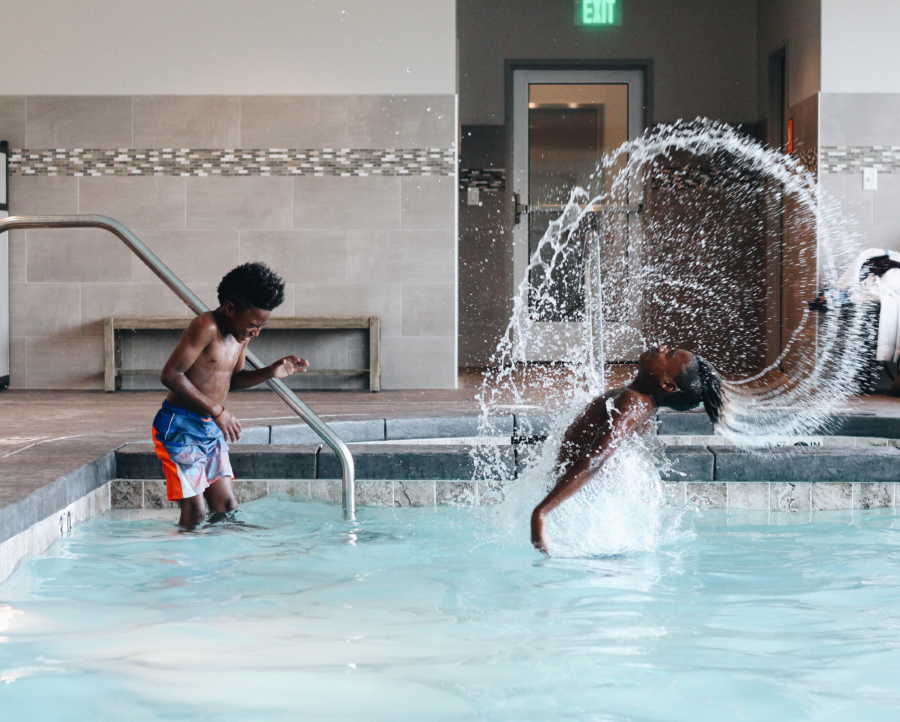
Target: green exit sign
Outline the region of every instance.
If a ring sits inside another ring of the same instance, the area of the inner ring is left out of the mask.
[[[577,23],[583,26],[608,26],[621,24],[621,0],[576,0]]]

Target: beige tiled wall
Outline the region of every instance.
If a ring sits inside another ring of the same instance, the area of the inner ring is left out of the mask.
[[[383,388],[452,387],[456,383],[455,176],[325,177],[11,176],[10,207],[13,215],[92,213],[115,216],[136,232],[208,304],[215,305],[215,286],[224,273],[239,262],[259,259],[271,264],[289,283],[281,315],[377,315],[382,319]],[[442,96],[315,96],[227,97],[223,96],[55,97],[0,96],[0,136],[14,148],[390,148],[450,148],[455,140],[455,98]],[[110,315],[188,315],[188,311],[113,235],[97,230],[31,230],[11,233],[11,379],[13,388],[102,388],[102,319]]]
[[[896,120],[900,111],[900,93],[821,93],[820,98],[821,131],[820,146],[843,149],[849,155],[866,155],[866,149],[873,159],[882,155],[881,150],[891,149],[900,154],[900,126]],[[878,188],[873,191],[863,189],[861,167],[847,167],[837,171],[830,170],[823,158],[820,162],[820,184],[829,197],[839,201],[844,212],[853,218],[859,233],[857,250],[872,247],[900,250],[900,162],[895,161],[889,165],[875,162],[862,161],[862,165],[879,165]]]

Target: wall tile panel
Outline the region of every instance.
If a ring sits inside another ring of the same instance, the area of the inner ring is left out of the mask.
[[[186,178],[170,177],[83,177],[78,180],[78,212],[84,214],[95,214],[111,216],[120,221],[134,231],[150,228],[155,229],[184,228],[186,224]]]
[[[299,177],[294,180],[294,212],[293,225],[297,228],[320,229],[380,229],[399,228],[401,219],[401,179],[396,177],[351,177],[329,176],[325,177]]]
[[[223,275],[239,263],[239,233],[235,231],[179,230],[141,230],[139,236],[181,280],[190,285],[201,282],[218,284]],[[131,260],[131,280],[140,283],[158,283],[157,276],[134,254]]]
[[[24,337],[11,337],[10,342],[10,388],[15,389],[23,389],[28,388],[27,365],[27,345],[28,339]]]
[[[95,229],[38,229],[27,231],[28,247],[28,278],[29,282],[58,281],[104,282],[114,281],[127,281],[131,275],[131,253],[118,238],[106,231]]]
[[[58,336],[29,338],[27,343],[29,387],[39,389],[66,389],[77,390],[101,388],[103,379],[103,362],[102,343],[91,337],[76,337],[62,338]],[[60,363],[60,359],[65,359],[65,363]]]
[[[241,143],[242,147],[267,148],[331,148],[352,147],[348,133],[348,98],[336,96],[251,96],[242,98]]]
[[[453,215],[455,209],[456,185],[454,178],[437,176],[427,177],[402,178],[402,228],[407,229],[444,229],[452,227]]]
[[[402,332],[404,336],[450,336],[454,333],[453,324],[454,311],[453,304],[453,287],[449,284],[423,286],[415,285],[403,285],[402,290],[403,317]]]
[[[455,260],[451,236],[448,231],[426,230],[417,231],[403,230],[379,233],[375,242],[382,250],[368,267],[368,278],[375,282],[403,283],[412,280],[421,284],[443,284],[453,277],[453,267]],[[353,276],[360,277],[366,270],[360,266]],[[362,264],[362,259],[351,259],[351,263]]]
[[[900,116],[900,93],[822,93],[820,97],[821,127],[821,145],[832,146],[860,146],[886,144],[900,144],[900,128],[895,120]]]
[[[58,215],[77,213],[77,179],[73,177],[61,177],[11,176],[9,185],[11,214],[20,215]]]
[[[455,337],[384,337],[382,341],[382,384],[385,389],[414,388],[455,388],[457,372],[454,362]]]
[[[259,177],[226,178],[222,177],[190,178],[188,188],[188,227],[193,228],[224,228],[230,230],[284,229],[291,226],[293,198],[293,182],[291,178]]]
[[[255,261],[265,262],[278,272],[286,281],[296,283],[312,283],[319,282],[327,284],[342,283],[348,281],[348,257],[345,233],[325,231],[248,231],[240,234],[240,262]]]
[[[133,101],[134,133],[133,148],[235,148],[241,145],[241,99],[237,97],[221,96],[168,96],[136,96]]]
[[[132,146],[132,98],[128,96],[30,96],[27,101],[27,134],[26,146],[32,148],[126,148]]]
[[[26,141],[27,103],[26,96],[16,96],[0,95],[0,140],[7,140],[11,148],[25,147]]]
[[[71,336],[80,335],[81,329],[80,301],[81,289],[77,283],[61,284],[55,283],[37,284],[12,284],[10,290],[10,334],[14,337],[41,336]],[[57,356],[57,364],[64,357]]]
[[[348,115],[349,123],[348,132],[353,147],[393,148],[444,147],[453,143],[456,134],[453,97],[445,95],[384,96],[375,95],[351,97]]]
[[[379,317],[383,336],[400,336],[402,329],[402,298],[400,286],[391,284],[364,284],[337,285],[296,284],[297,314],[307,316],[365,316],[374,315]]]
[[[10,283],[23,282],[27,281],[27,240],[26,231],[20,230],[18,231],[8,231],[9,273],[9,279]]]

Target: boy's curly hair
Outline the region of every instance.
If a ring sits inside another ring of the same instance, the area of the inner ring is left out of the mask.
[[[282,303],[284,298],[284,280],[263,263],[253,262],[243,264],[229,271],[222,279],[217,290],[219,303],[232,302],[238,311],[253,307],[271,311]]]

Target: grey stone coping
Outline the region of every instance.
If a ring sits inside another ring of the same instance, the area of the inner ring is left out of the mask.
[[[475,436],[479,436],[479,416],[468,416],[444,417],[421,417],[390,419],[386,419],[385,440],[392,440]],[[493,426],[492,435],[508,435],[512,437],[514,429],[514,418],[511,414],[492,418]]]
[[[858,448],[793,448],[775,449],[754,453],[729,447],[709,447],[715,458],[715,481],[826,481],[889,482],[900,481],[900,449],[890,446],[868,448],[864,451]]]
[[[857,436],[864,437],[874,437],[894,439],[900,439],[900,418],[877,416],[873,414],[836,415],[833,419],[834,422],[827,431],[827,435]]]
[[[866,414],[847,414],[834,416],[823,430],[812,435],[867,437],[890,439],[900,439],[900,417],[879,416],[870,413]],[[679,412],[661,408],[657,413],[657,422],[656,433],[663,435],[681,435],[702,436],[714,434],[713,427],[706,414],[701,410]],[[518,438],[541,438],[547,435],[551,417],[543,414],[515,414],[514,435]]]
[[[0,543],[22,532],[90,493],[115,477],[116,464],[114,452],[108,452],[85,464],[72,469],[46,484],[41,485],[0,506]]]
[[[809,482],[820,481],[891,482],[900,481],[900,450],[892,446],[839,448],[794,447],[755,452],[722,446],[678,446],[667,446],[666,455],[672,465],[663,475],[664,480],[694,482]],[[406,480],[425,479],[467,480],[472,478],[474,469],[469,445],[405,444],[400,442],[354,448],[357,479]],[[232,449],[231,460],[237,478],[298,479],[338,478],[342,475],[339,462],[330,450],[309,445],[247,445]],[[161,467],[149,443],[128,444],[116,452],[116,477],[126,479],[162,479]],[[510,444],[497,446],[508,478],[516,478],[523,470],[524,447]]]
[[[668,447],[665,454],[671,463],[671,468],[664,471],[661,477],[667,481],[711,481],[715,479],[715,457],[707,447],[689,446]]]
[[[316,459],[319,446],[307,445],[252,445],[248,444],[231,448],[230,457],[236,478],[280,478],[287,479],[304,478],[309,479],[316,478]],[[126,479],[163,479],[162,468],[151,444],[140,442],[125,445],[115,452],[116,464],[116,477]]]
[[[353,454],[357,479],[407,480],[412,479],[470,479],[475,471],[469,446],[433,445],[405,445],[401,443],[380,445],[355,449]],[[341,477],[340,463],[330,449],[321,449],[317,446],[277,445],[246,445],[231,449],[230,457],[236,478],[279,479],[332,479]],[[116,452],[116,477],[122,479],[162,479],[161,465],[151,445],[146,443],[127,444]],[[500,454],[509,472],[508,478],[515,478],[513,445],[500,448]]]
[[[385,418],[337,421],[327,421],[329,427],[345,442],[384,440],[386,436],[385,429]],[[270,427],[271,433],[268,443],[273,444],[317,444],[322,443],[318,435],[305,423],[294,424],[274,425]]]

